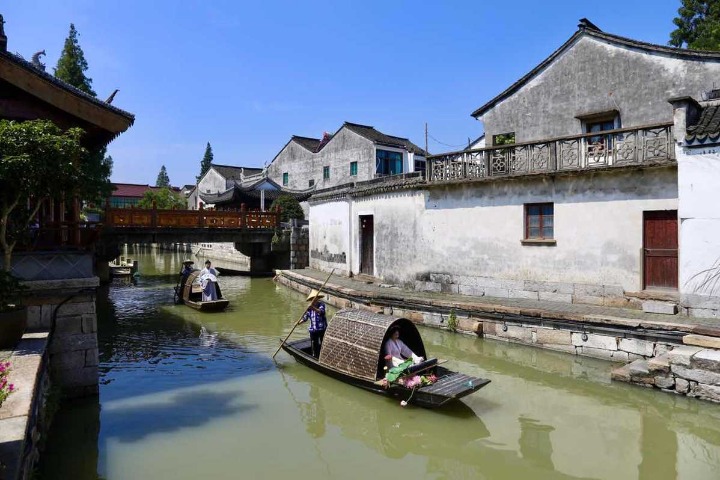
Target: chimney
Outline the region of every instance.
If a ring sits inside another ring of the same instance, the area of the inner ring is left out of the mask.
[[[687,128],[696,124],[699,118],[702,108],[698,102],[689,96],[675,97],[668,100],[671,104],[673,108],[673,132],[675,140],[678,144],[684,143],[687,132]]]
[[[7,50],[7,36],[5,35],[4,28],[4,23],[5,23],[2,15],[0,13],[0,52],[6,52]]]

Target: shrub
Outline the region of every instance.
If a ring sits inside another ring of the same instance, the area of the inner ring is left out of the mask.
[[[9,383],[8,377],[10,372],[11,362],[7,362],[3,363],[0,363],[0,407],[8,396],[16,390],[13,383]]]
[[[289,195],[281,195],[271,204],[271,211],[277,208],[281,208],[281,221],[286,222],[292,219],[304,219],[304,213],[300,204],[296,198]]]

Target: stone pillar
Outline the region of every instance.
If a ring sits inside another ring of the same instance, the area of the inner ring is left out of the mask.
[[[98,393],[98,358],[97,319],[95,302],[96,290],[100,280],[96,277],[75,279],[28,281],[24,283],[30,291],[24,303],[28,306],[28,330],[49,330],[51,334],[49,348],[52,381],[61,388],[66,397],[79,397]]]
[[[291,228],[290,243],[290,269],[300,269],[307,268],[309,264],[309,231],[298,225],[296,221],[293,221]]]

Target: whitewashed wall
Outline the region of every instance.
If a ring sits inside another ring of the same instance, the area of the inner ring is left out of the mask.
[[[328,271],[333,268],[337,268],[337,273],[347,275],[350,271],[351,258],[350,251],[350,227],[349,202],[345,200],[339,200],[314,205],[310,205],[309,214],[310,230],[309,228],[310,267]]]
[[[642,289],[642,250],[643,210],[677,210],[677,188],[676,169],[670,168],[629,172],[595,173],[567,177],[520,179],[432,188],[428,190],[396,192],[354,199],[348,209],[341,209],[339,201],[310,205],[311,249],[337,249],[341,238],[343,248],[349,248],[348,266],[355,274],[359,268],[359,215],[374,215],[375,239],[375,276],[397,284],[411,284],[417,279],[435,273],[507,279],[620,286],[628,292]],[[554,202],[556,246],[521,245],[524,232],[524,203]],[[311,266],[321,267],[319,263],[311,260]],[[343,231],[349,220],[349,234]]]
[[[712,148],[677,148],[678,165],[680,236],[679,269],[679,287],[686,306],[714,310],[720,307],[720,147]],[[697,296],[705,296],[709,303],[703,306],[703,299]],[[704,317],[709,312],[693,312]]]

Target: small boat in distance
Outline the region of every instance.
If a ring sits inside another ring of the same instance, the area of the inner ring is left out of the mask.
[[[443,367],[437,359],[429,359],[408,369],[408,374],[434,375],[437,379],[432,384],[410,388],[395,382],[385,382],[385,361],[383,357],[383,346],[390,337],[390,328],[397,326],[401,329],[403,342],[420,357],[427,358],[423,341],[415,325],[409,320],[353,309],[345,309],[336,313],[329,324],[324,337],[319,359],[312,356],[310,338],[284,343],[281,347],[299,362],[315,370],[347,383],[376,393],[399,398],[410,403],[429,408],[438,407],[473,393],[488,384],[491,380],[468,376]]]
[[[178,303],[182,303],[194,309],[206,312],[215,312],[224,310],[229,305],[229,300],[223,298],[219,284],[215,283],[217,290],[217,300],[207,301],[202,301],[202,288],[199,282],[200,270],[195,270],[189,274],[184,284],[180,284],[175,287]]]

